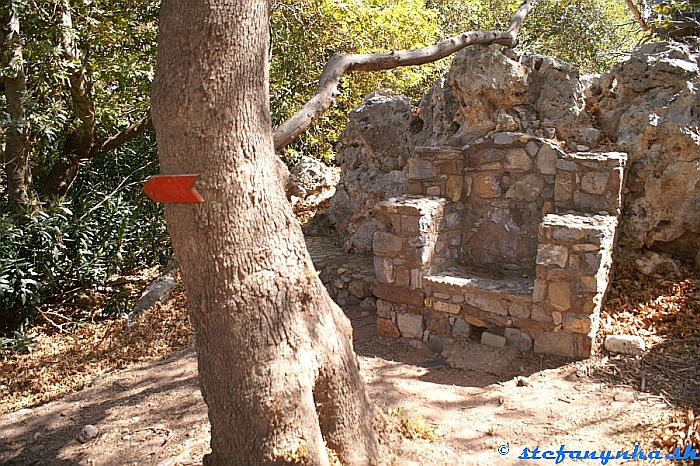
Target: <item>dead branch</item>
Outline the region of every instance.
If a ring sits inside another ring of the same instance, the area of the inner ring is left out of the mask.
[[[336,55],[325,65],[315,94],[302,108],[273,131],[274,149],[279,152],[297,136],[303,132],[320,116],[332,106],[339,92],[337,87],[342,76],[349,71],[382,71],[404,66],[420,65],[433,62],[446,57],[468,46],[475,45],[499,44],[512,48],[518,44],[517,36],[524,19],[534,5],[535,0],[524,0],[516,12],[507,31],[486,30],[465,32],[436,44],[418,49],[377,54],[352,54]]]

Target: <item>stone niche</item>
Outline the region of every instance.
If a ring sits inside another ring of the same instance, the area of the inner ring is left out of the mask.
[[[590,355],[610,274],[613,248],[621,209],[626,154],[615,152],[587,152],[565,153],[554,142],[532,134],[512,132],[493,132],[461,147],[416,147],[408,163],[407,194],[377,203],[378,231],[374,234],[373,243],[379,333],[386,337],[422,340],[438,351],[453,339],[465,337],[478,326],[521,350],[578,357]]]

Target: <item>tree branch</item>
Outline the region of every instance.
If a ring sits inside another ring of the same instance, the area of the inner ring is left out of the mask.
[[[638,8],[634,2],[634,0],[626,0],[626,3],[631,12],[643,31],[649,31],[651,28],[643,18]]]
[[[325,65],[315,94],[302,108],[273,131],[274,149],[279,152],[297,136],[303,132],[320,116],[332,106],[339,93],[337,87],[342,76],[349,71],[382,71],[404,66],[420,65],[433,62],[446,57],[468,46],[480,44],[491,44],[495,43],[512,48],[518,44],[517,36],[524,19],[534,5],[535,0],[524,0],[513,17],[509,29],[504,32],[493,30],[465,32],[436,44],[418,49],[378,54],[356,54],[336,55]]]
[[[153,126],[149,110],[149,114],[116,134],[96,142],[92,147],[89,154],[89,158],[91,158],[106,153],[139,136],[149,129],[153,129]]]

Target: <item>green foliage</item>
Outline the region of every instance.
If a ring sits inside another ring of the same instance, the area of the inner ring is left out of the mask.
[[[698,43],[700,32],[700,0],[663,0],[665,1],[655,2],[644,1],[642,6],[643,10],[648,13],[651,11],[654,13],[648,20],[652,28],[653,34],[664,39],[675,39],[687,42],[693,42]]]
[[[23,62],[28,84],[24,100],[32,147],[33,173],[36,184],[41,187],[43,179],[59,154],[65,136],[76,124],[72,117],[73,106],[67,82],[69,74],[76,69],[82,70],[91,86],[96,118],[97,138],[105,137],[132,123],[148,111],[150,89],[155,67],[157,28],[159,2],[155,0],[136,1],[132,0],[70,0],[73,27],[70,33],[75,39],[81,58],[80,62],[73,62],[65,58],[59,39],[62,31],[58,15],[57,1],[24,2],[15,0],[13,4],[20,13]],[[0,114],[0,137],[4,140],[4,132],[12,125],[5,111],[4,95],[1,95],[3,110]],[[11,75],[15,72],[8,68],[0,68],[0,75]]]
[[[436,11],[424,7],[422,0],[278,0],[273,3],[271,22],[272,40],[270,79],[273,126],[280,124],[302,106],[313,94],[324,65],[335,53],[371,53],[416,48],[433,43],[441,33]],[[347,122],[347,113],[361,102],[364,96],[376,89],[381,88],[410,96],[417,104],[421,95],[448,65],[444,62],[420,67],[402,68],[383,73],[355,73],[342,79],[339,87],[341,91],[335,106],[319,119],[310,130],[293,142],[288,151],[295,151],[327,160],[333,159],[333,146]]]
[[[110,157],[92,161],[78,178],[69,197],[57,200],[43,209],[30,209],[20,214],[14,213],[9,207],[9,203],[3,200],[0,215],[0,334],[24,329],[33,321],[37,308],[48,303],[60,303],[60,297],[67,290],[104,284],[110,275],[168,261],[171,251],[161,207],[147,199],[141,189],[144,179],[157,172],[152,142],[146,138],[127,145],[113,152]],[[107,312],[114,315],[123,312],[128,304],[121,295],[115,301],[107,304]]]
[[[595,72],[607,69],[617,60],[620,53],[631,49],[640,38],[640,32],[623,0],[540,0],[528,15],[519,34],[519,49],[555,57],[568,62],[586,72]],[[504,30],[508,28],[510,21],[520,2],[505,0],[431,0],[429,5],[438,10],[446,35],[452,35],[464,30],[479,29],[493,29]]]

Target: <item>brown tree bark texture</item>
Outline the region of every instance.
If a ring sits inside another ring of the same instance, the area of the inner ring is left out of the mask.
[[[3,45],[7,61],[4,65],[15,70],[14,76],[6,76],[3,80],[3,85],[7,106],[7,111],[13,123],[12,127],[7,130],[5,141],[5,149],[2,153],[2,164],[6,175],[8,187],[8,196],[14,210],[19,211],[22,205],[29,201],[29,195],[32,189],[31,172],[29,161],[30,150],[29,145],[28,131],[23,100],[26,89],[26,80],[23,65],[22,53],[19,36],[20,28],[19,17],[11,6],[3,19]]]
[[[200,204],[165,204],[166,219],[187,292],[187,306],[195,329],[201,385],[212,428],[212,453],[205,458],[205,465],[261,465],[282,464],[294,457],[306,458],[306,465],[328,465],[325,443],[337,452],[344,465],[368,465],[377,463],[377,445],[373,432],[373,413],[352,347],[351,328],[348,319],[327,294],[306,251],[302,232],[286,200],[272,142],[267,65],[269,4],[264,0],[164,0],[161,9],[157,67],[152,96],[152,117],[156,132],[162,174],[199,174],[196,187],[206,201]]]

